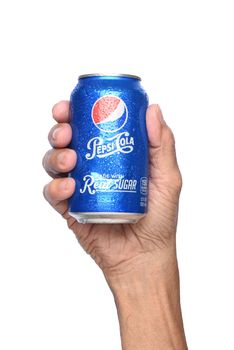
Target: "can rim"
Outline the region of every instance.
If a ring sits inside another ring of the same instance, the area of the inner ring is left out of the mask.
[[[91,73],[89,74],[83,74],[78,77],[78,79],[80,79],[90,77],[96,77],[94,76],[99,77],[126,77],[136,79],[141,81],[141,78],[139,76],[130,74],[112,74],[96,73]]]

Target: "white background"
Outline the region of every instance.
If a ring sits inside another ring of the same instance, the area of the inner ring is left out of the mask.
[[[234,270],[233,157],[234,151],[233,130],[234,108],[233,98],[234,82],[234,64],[233,39],[234,27],[232,1],[126,1],[68,1],[5,1],[1,1],[0,16],[0,59],[1,129],[0,138],[1,160],[0,285],[0,349],[5,350],[22,349],[26,350],[57,349],[120,349],[119,331],[114,301],[100,270],[86,253],[80,247],[62,219],[49,206],[42,198],[42,186],[50,180],[41,168],[41,158],[48,147],[47,134],[53,123],[51,116],[52,105],[61,99],[68,99],[79,74],[90,72],[122,72],[140,75],[152,102],[160,103],[167,123],[171,126],[176,136],[178,157],[184,180],[184,186],[181,198],[178,232],[178,253],[181,277],[181,295],[185,328],[190,350],[207,350],[234,349],[233,327],[234,309],[234,293],[233,278]]]

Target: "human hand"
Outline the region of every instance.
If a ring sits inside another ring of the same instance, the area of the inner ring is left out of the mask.
[[[76,152],[67,148],[71,140],[72,132],[69,122],[69,102],[63,101],[56,104],[53,108],[53,117],[58,122],[49,133],[49,142],[53,148],[46,153],[43,160],[43,165],[48,174],[54,178],[44,189],[44,195],[48,202],[67,220],[68,226],[75,234],[78,240],[87,253],[93,258],[103,271],[106,277],[111,280],[112,276],[127,274],[133,270],[151,266],[155,269],[159,269],[171,259],[175,258],[175,237],[177,222],[179,197],[182,181],[176,158],[174,138],[172,132],[165,122],[160,109],[158,105],[151,105],[147,111],[146,119],[149,141],[149,160],[150,164],[149,183],[149,195],[148,214],[136,224],[81,224],[68,214],[68,198],[73,194],[75,187],[75,180],[66,177],[68,172],[72,170],[76,162]]]

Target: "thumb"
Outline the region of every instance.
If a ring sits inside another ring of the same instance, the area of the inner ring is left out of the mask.
[[[159,105],[150,105],[147,111],[146,118],[146,122],[149,141],[150,174],[150,178],[156,186],[167,183],[170,187],[173,186],[180,189],[182,185],[182,181],[180,171],[177,162],[175,146],[175,139],[173,133],[164,120],[161,109],[160,109]]]

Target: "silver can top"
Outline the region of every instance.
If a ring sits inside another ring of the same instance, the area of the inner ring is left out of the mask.
[[[135,79],[140,80],[142,79],[138,76],[130,74],[110,74],[96,73],[92,73],[90,74],[83,74],[78,77],[78,79],[80,79],[88,77],[126,77]]]

